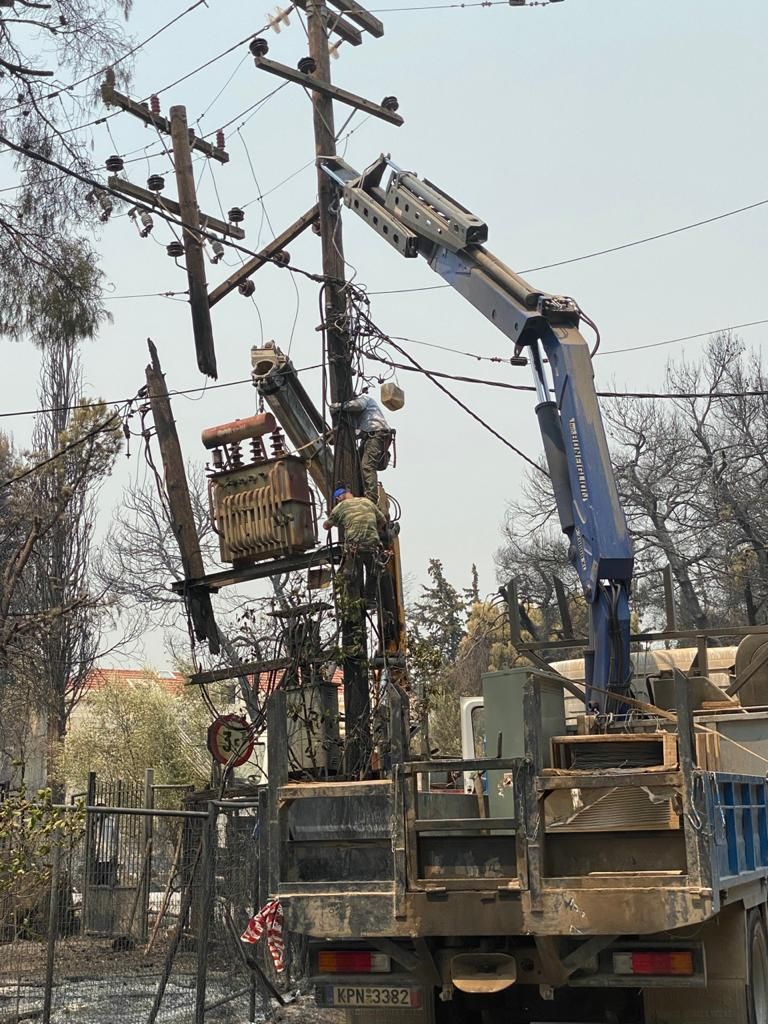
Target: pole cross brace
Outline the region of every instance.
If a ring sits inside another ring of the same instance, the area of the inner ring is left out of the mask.
[[[256,57],[255,62],[257,67],[277,76],[301,85],[311,90],[383,120],[396,126],[401,126],[404,122],[403,118],[394,111],[372,102],[348,91],[323,81],[310,74],[306,74],[288,66],[268,59],[264,57]]]

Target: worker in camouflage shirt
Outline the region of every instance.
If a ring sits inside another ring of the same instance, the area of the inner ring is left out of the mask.
[[[364,565],[366,576],[366,600],[371,602],[375,599],[377,555],[381,546],[380,529],[386,526],[386,518],[376,504],[366,497],[355,497],[346,486],[340,486],[333,494],[335,505],[324,524],[324,529],[329,530],[335,526],[343,530],[344,553],[341,570],[347,580],[352,578],[360,564]]]

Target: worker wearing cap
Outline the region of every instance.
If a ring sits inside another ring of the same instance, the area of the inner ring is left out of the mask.
[[[343,412],[350,415],[351,422],[360,440],[359,455],[364,494],[375,504],[378,502],[378,479],[377,472],[386,468],[389,462],[389,450],[394,437],[394,432],[390,427],[379,405],[368,393],[366,387],[360,396],[356,396],[342,403],[333,403],[330,407],[332,412]]]
[[[330,530],[334,526],[343,528],[344,556],[342,564],[342,572],[348,578],[353,575],[360,562],[366,568],[366,596],[372,599],[375,595],[375,568],[376,556],[381,546],[380,529],[386,526],[386,519],[377,505],[367,497],[355,497],[346,485],[341,485],[333,493],[334,507],[323,525],[325,530]]]

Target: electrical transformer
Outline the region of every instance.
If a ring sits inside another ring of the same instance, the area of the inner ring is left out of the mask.
[[[299,456],[286,453],[282,435],[272,415],[264,413],[208,429],[202,435],[203,444],[212,451],[212,464],[209,468],[209,496],[211,519],[219,538],[221,560],[236,565],[245,565],[262,560],[298,554],[315,546],[317,542],[314,506],[308,482],[305,462]],[[271,455],[266,454],[263,436],[270,434]],[[242,441],[250,441],[250,454],[243,453]]]
[[[340,739],[338,690],[335,684],[318,679],[299,686],[286,686],[288,728],[289,771],[293,774],[331,775],[339,772],[341,745]]]

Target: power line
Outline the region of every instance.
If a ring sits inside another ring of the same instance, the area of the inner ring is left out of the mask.
[[[707,331],[657,342],[624,348],[607,350],[602,350],[598,355],[607,356],[622,353],[638,351],[666,346],[671,344],[698,339],[741,329],[768,324],[768,319],[760,320],[722,327]]]
[[[477,2],[464,2],[407,7],[370,9],[369,13],[383,13],[387,14],[416,11],[424,11],[461,8],[488,8],[496,6],[511,6],[508,0],[477,0]],[[546,7],[560,0],[528,0],[528,2],[513,4],[517,7]]]
[[[146,293],[123,295],[112,295],[104,296],[104,301],[111,301],[131,299],[136,299],[154,297],[161,297],[171,299],[180,296],[189,294],[188,290],[182,291],[170,291],[155,293]]]
[[[168,397],[183,396],[246,384],[253,384],[253,377],[246,378],[183,389],[176,389],[165,392],[161,397]],[[71,411],[83,409],[93,409],[93,403],[84,402],[52,407],[40,407],[10,412],[0,412],[0,418],[9,418],[53,412]],[[104,405],[119,406],[125,405],[133,400],[131,397],[123,397],[102,402]],[[299,373],[321,368],[322,364],[318,363],[296,368],[294,372]]]
[[[223,245],[250,256],[264,258],[263,253],[258,253],[240,244],[225,236],[221,237],[201,227],[193,227],[178,219],[156,206],[152,206],[135,199],[131,202],[135,208],[157,216],[171,225],[184,228],[201,238],[218,241]],[[89,186],[111,195],[125,203],[125,196],[115,189],[91,177],[66,167],[57,161],[15,143],[0,134],[0,141],[17,153],[55,168]],[[330,279],[325,276],[291,265],[278,264],[292,273],[299,274],[318,283],[323,283]],[[266,258],[266,262],[277,263],[276,257]]]
[[[483,418],[473,410],[437,379],[449,375],[435,373],[422,367],[412,356],[379,328],[372,320],[363,306],[366,302],[366,295],[358,289],[352,288],[350,292],[356,307],[356,314],[359,321],[365,325],[367,334],[383,343],[389,344],[409,360],[413,368],[427,376],[432,383],[485,429],[537,471],[548,477],[549,473],[541,466],[496,430]],[[383,363],[389,362],[374,355],[372,357]]]
[[[91,438],[107,429],[114,422],[121,418],[121,414],[117,411],[107,419],[80,437],[66,445],[54,454],[38,462],[17,474],[0,483],[0,490],[4,490],[13,484],[22,480],[62,457],[70,451],[83,444]]]
[[[194,0],[196,1],[139,43],[134,46],[113,61],[84,77],[45,95],[43,99],[53,99],[103,74],[110,68],[122,63],[198,7],[203,5],[208,6],[207,0]],[[6,109],[2,113],[9,113],[24,106],[26,103],[19,103]],[[72,131],[80,129],[69,129],[66,131]],[[80,128],[89,126],[84,124]]]
[[[627,398],[648,400],[733,399],[748,397],[768,397],[768,389],[748,389],[750,390],[725,392],[719,391],[707,392],[656,392],[596,391],[597,396],[603,398]],[[452,374],[421,367],[417,364],[410,366],[392,361],[372,354],[367,354],[367,357],[399,370],[422,373],[428,376],[522,392],[536,392],[534,385],[517,385],[502,381]],[[395,344],[395,348],[408,358],[415,362],[405,351]],[[385,337],[384,341],[391,340]]]
[[[625,243],[547,264],[524,269],[518,272],[522,275],[559,267],[591,259],[624,250],[672,236],[707,225],[768,205],[768,198],[717,215]],[[400,294],[449,288],[450,284],[435,285],[412,288],[371,291],[368,295]]]

